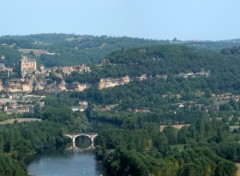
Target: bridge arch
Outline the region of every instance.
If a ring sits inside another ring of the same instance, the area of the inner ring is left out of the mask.
[[[94,145],[94,139],[99,135],[96,133],[79,133],[77,134],[64,134],[64,136],[71,138],[72,142],[72,146],[76,148],[77,148],[75,142],[76,144],[76,138],[82,136],[83,136],[87,137],[91,139],[91,145],[87,148],[91,149],[89,148],[93,149],[95,148]]]

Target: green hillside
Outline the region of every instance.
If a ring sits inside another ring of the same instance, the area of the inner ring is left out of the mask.
[[[239,74],[240,58],[237,54],[236,56],[228,55],[227,56],[217,52],[210,52],[198,49],[191,48],[181,45],[160,45],[158,46],[144,47],[116,52],[109,54],[106,58],[100,65],[93,66],[91,74],[87,74],[81,75],[75,73],[65,79],[69,82],[76,81],[94,83],[98,82],[100,78],[104,78],[111,77],[115,78],[127,75],[131,77],[137,77],[145,74],[149,77],[155,77],[158,75],[162,75],[167,74],[170,78],[182,73],[196,73],[202,71],[200,70],[210,71],[211,75],[204,81],[209,81],[210,87],[217,91],[224,89],[224,84],[220,83],[222,79],[228,82],[227,87],[232,90],[238,90]],[[216,85],[213,81],[218,79],[218,83]],[[210,83],[214,83],[213,85]]]
[[[5,36],[0,38],[0,44],[3,44],[7,46],[10,46],[14,45],[14,50],[21,49],[38,49],[46,51],[50,53],[55,53],[55,55],[47,54],[42,54],[39,56],[29,53],[31,56],[36,58],[40,64],[43,63],[46,67],[69,65],[74,65],[93,62],[102,59],[107,55],[114,51],[118,51],[118,50],[138,47],[150,45],[155,45],[161,43],[167,43],[167,41],[162,41],[141,39],[125,37],[114,37],[102,36],[98,37],[96,36],[64,34],[36,34],[38,35],[18,36]]]
[[[235,103],[237,97],[231,96],[235,100],[230,103],[229,101],[220,101],[213,97],[212,94],[222,94],[230,92],[236,95],[240,93],[240,56],[226,56],[219,53],[202,51],[178,45],[163,45],[161,46],[153,46],[117,52],[108,55],[102,63],[93,67],[91,74],[81,74],[75,73],[64,78],[68,82],[92,83],[93,87],[81,93],[71,93],[71,97],[77,97],[82,100],[86,100],[96,105],[101,106],[116,105],[111,112],[96,112],[91,114],[91,118],[96,118],[113,121],[114,123],[122,122],[129,116],[133,116],[144,121],[153,121],[162,124],[171,123],[193,123],[196,119],[201,118],[207,114],[214,112],[214,116],[217,116],[215,109],[219,108],[229,110],[233,110],[236,115],[240,113],[236,109],[239,105]],[[109,89],[98,90],[97,86],[100,78],[118,78],[127,75],[131,78],[131,83]],[[133,109],[139,109],[148,110],[149,113],[132,114]],[[226,116],[227,111],[219,111],[219,116]],[[142,81],[137,80],[140,75],[145,75],[145,79]],[[178,106],[182,104],[185,104],[183,109]],[[173,112],[177,112],[176,116]],[[167,77],[166,79],[162,75]]]
[[[124,37],[98,36],[85,35],[65,34],[34,34],[36,35],[16,36],[4,36],[0,37],[0,44],[7,48],[11,49],[11,54],[5,56],[10,59],[3,62],[9,65],[13,65],[16,60],[16,55],[19,61],[20,60],[18,49],[28,49],[30,56],[36,58],[39,64],[43,64],[48,67],[57,66],[71,65],[75,65],[85,63],[90,63],[98,61],[104,59],[106,56],[115,51],[127,50],[131,48],[136,48],[148,46],[159,45],[159,44],[184,45],[198,49],[209,51],[213,51],[220,52],[222,49],[240,45],[239,39],[234,40],[220,41],[212,42],[214,41],[189,41],[167,40],[155,40]],[[37,49],[46,52],[41,54],[36,54],[30,50]],[[0,54],[4,54],[1,50]]]
[[[0,63],[4,63],[6,67],[7,66],[10,67],[11,65],[11,68],[14,64],[18,64],[19,60],[21,56],[21,55],[16,49],[6,46],[1,46],[0,44]]]

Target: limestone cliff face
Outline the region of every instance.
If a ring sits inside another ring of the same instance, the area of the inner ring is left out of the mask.
[[[80,92],[84,91],[86,89],[90,87],[86,84],[78,84],[76,85],[74,90]]]
[[[33,85],[31,84],[23,84],[22,87],[22,91],[25,92],[32,92],[33,90]]]
[[[37,83],[34,89],[34,90],[39,91],[46,89],[45,88],[45,84],[41,83],[43,84],[38,83],[38,85]]]
[[[61,84],[57,87],[59,87],[60,91],[67,91],[65,84]]]
[[[0,91],[3,91],[4,89],[1,79],[0,81]]]
[[[104,78],[100,80],[98,87],[100,89],[109,88],[121,85],[128,84],[130,82],[130,78],[127,76],[124,77],[116,79],[110,78]]]
[[[33,88],[32,84],[28,83],[11,82],[10,82],[9,82],[6,88],[4,89],[12,93],[23,92],[32,92]]]
[[[67,84],[65,88],[66,88],[66,91],[74,91],[81,92],[85,90],[91,86],[88,84],[82,84],[77,82],[72,84]]]
[[[0,84],[0,91],[4,90],[12,93],[23,92],[32,92],[33,90],[37,91],[54,92],[73,91],[81,92],[85,90],[91,86],[90,84],[84,84],[76,82],[77,83],[70,84],[66,84],[64,81],[60,84],[53,83],[49,84],[47,84],[43,82],[38,82],[33,85],[34,84],[30,81],[18,80],[12,80],[14,81],[9,81],[6,86],[2,86],[2,84]],[[121,85],[127,84],[130,82],[130,78],[127,76],[124,77],[115,79],[111,78],[106,78],[101,79],[98,85],[99,90],[100,89],[109,88]]]

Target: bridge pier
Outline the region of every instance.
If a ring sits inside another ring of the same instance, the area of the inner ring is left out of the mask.
[[[91,138],[91,147],[94,147],[94,138]]]

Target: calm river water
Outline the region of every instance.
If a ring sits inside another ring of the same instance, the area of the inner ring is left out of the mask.
[[[90,176],[105,176],[107,175],[103,172],[103,168],[101,163],[99,163],[95,160],[95,156],[93,152],[63,151],[65,152],[50,154],[43,155],[37,158],[29,164],[28,169],[30,175],[33,176],[85,176],[83,175]]]

